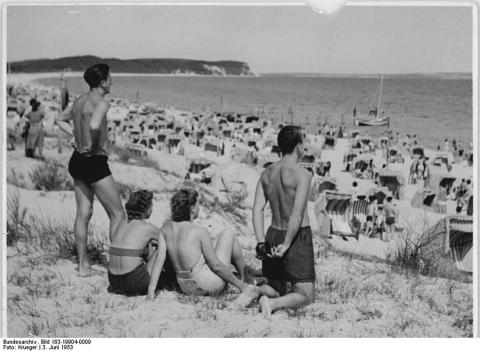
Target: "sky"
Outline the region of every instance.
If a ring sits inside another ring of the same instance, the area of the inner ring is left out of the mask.
[[[105,58],[178,58],[212,60],[237,60],[247,62],[254,73],[286,72],[388,74],[450,72],[471,72],[472,58],[472,10],[468,7],[346,7],[334,15],[320,16],[308,7],[208,6],[8,6],[7,11],[7,61],[82,55],[93,55]]]

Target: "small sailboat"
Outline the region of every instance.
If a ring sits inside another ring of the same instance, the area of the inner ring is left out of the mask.
[[[389,117],[385,116],[383,111],[381,114],[379,113],[381,105],[382,92],[383,88],[383,73],[381,76],[379,94],[377,106],[375,109],[369,109],[368,115],[364,117],[358,117],[354,114],[354,122],[356,126],[380,126],[389,125]]]

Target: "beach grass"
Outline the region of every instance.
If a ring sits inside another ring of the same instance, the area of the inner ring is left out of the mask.
[[[30,173],[30,177],[33,184],[36,190],[49,191],[69,190],[73,190],[73,183],[71,179],[65,166],[54,160],[47,160],[40,164],[35,166]]]
[[[388,263],[363,260],[330,251],[327,245],[316,244],[319,251],[317,266],[316,299],[314,304],[303,309],[274,313],[275,323],[265,321],[255,306],[242,312],[231,312],[226,306],[236,297],[236,290],[230,287],[225,294],[218,297],[185,296],[176,292],[161,291],[155,302],[146,304],[143,297],[129,298],[107,293],[106,272],[86,281],[75,278],[74,246],[70,226],[58,220],[30,223],[38,250],[28,251],[9,259],[9,318],[15,328],[10,330],[10,335],[55,336],[142,336],[147,337],[170,336],[274,337],[281,335],[295,337],[348,336],[384,336],[397,337],[454,335],[472,336],[472,302],[468,285],[457,281],[411,273],[412,269],[401,269]],[[22,246],[22,241],[31,242],[34,238],[22,236],[16,244]],[[46,318],[44,309],[51,311]],[[88,252],[92,256],[92,245]],[[55,260],[44,258],[54,256]]]

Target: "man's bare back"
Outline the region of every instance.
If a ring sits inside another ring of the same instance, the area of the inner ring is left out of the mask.
[[[272,215],[272,226],[278,229],[287,229],[289,220],[293,213],[296,191],[300,183],[307,182],[310,186],[310,173],[305,169],[295,164],[288,164],[280,161],[266,168],[261,177],[261,181],[264,193],[267,200],[270,204]],[[309,220],[308,211],[304,211],[301,223],[301,227],[309,226]]]
[[[271,299],[267,296],[262,296],[260,300],[260,307],[265,317],[269,316],[273,311],[284,308],[300,308],[313,302],[315,298],[314,287],[315,276],[313,243],[307,207],[312,174],[298,165],[304,151],[304,138],[300,128],[293,126],[284,126],[277,137],[278,145],[282,153],[282,159],[269,167],[263,172],[257,185],[253,210],[253,226],[258,243],[257,250],[262,257],[262,272],[267,279],[271,288],[283,296]],[[272,222],[265,236],[264,229],[264,208],[269,202],[272,215]],[[292,292],[287,292],[287,281],[292,284]]]
[[[106,112],[108,111],[109,103],[101,97],[97,95],[87,93],[80,96],[74,103],[72,107],[73,119],[73,132],[77,151],[81,153],[106,154],[107,126]],[[94,113],[98,114],[95,118],[100,119],[100,135],[97,149],[92,151],[93,144],[92,146],[91,124]]]

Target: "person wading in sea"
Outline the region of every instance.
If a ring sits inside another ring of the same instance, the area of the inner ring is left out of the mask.
[[[127,219],[121,203],[120,196],[108,165],[108,158],[106,150],[107,136],[107,112],[109,108],[109,102],[103,97],[110,92],[111,78],[109,66],[105,64],[96,64],[85,71],[84,78],[90,87],[90,91],[82,95],[56,119],[56,124],[65,132],[75,138],[75,148],[69,162],[69,173],[74,179],[74,189],[77,207],[74,230],[79,262],[78,271],[80,276],[90,275],[91,271],[87,255],[87,238],[88,224],[93,213],[93,205],[94,195],[96,195],[105,209],[110,220],[109,232],[111,241],[114,234],[121,223]],[[73,130],[69,122],[73,120]]]

